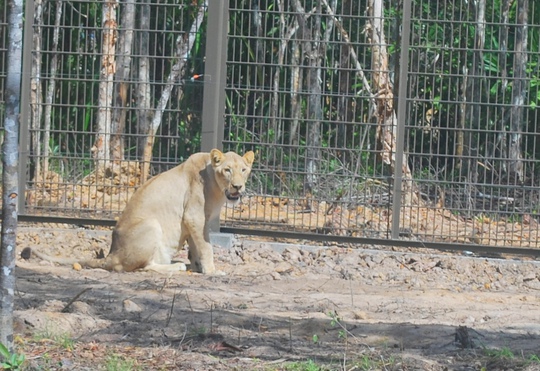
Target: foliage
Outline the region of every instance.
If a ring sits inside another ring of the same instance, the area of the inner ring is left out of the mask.
[[[503,364],[507,366],[506,368],[523,369],[528,367],[526,366],[536,365],[540,365],[540,358],[537,354],[533,354],[526,356],[521,351],[521,354],[517,355],[510,348],[506,347],[500,348],[484,348],[484,354],[488,357],[488,367],[482,367],[482,370],[486,370],[491,369],[489,366],[491,364]]]
[[[25,357],[23,354],[11,353],[4,344],[0,343],[0,367],[5,370],[20,370],[25,361]]]
[[[59,4],[64,7],[60,40],[61,50],[56,54],[62,69],[61,76],[57,81],[52,113],[51,148],[55,149],[55,156],[69,160],[68,168],[76,170],[82,167],[77,162],[91,157],[92,138],[87,135],[95,132],[98,110],[97,101],[99,85],[102,26],[102,4],[97,2],[48,2],[44,12],[43,50],[51,50],[55,8]],[[190,77],[203,73],[204,42],[206,30],[204,26],[190,55],[186,71],[186,75],[182,77],[166,110],[154,149],[155,160],[176,162],[178,158],[185,157],[200,149],[200,129],[203,83]],[[165,81],[175,60],[176,40],[179,34],[188,30],[198,10],[197,1],[178,6],[176,1],[165,1],[158,4],[150,3],[150,32],[153,36],[158,30],[162,37],[153,37],[150,46],[150,81]],[[128,159],[138,159],[136,135],[138,133],[136,83],[131,83],[128,88],[129,104],[126,117],[126,132],[125,139]],[[42,96],[46,93],[52,53],[42,53]],[[152,107],[156,106],[162,90],[163,84],[155,84],[152,88]],[[132,66],[138,66],[140,56],[135,51]],[[141,32],[135,32],[135,46]],[[67,176],[81,176],[68,171]],[[141,7],[137,7],[137,12],[141,12]]]
[[[444,3],[415,0],[413,4],[408,103],[406,146],[414,171],[436,181],[463,181],[463,175],[456,160],[456,149],[460,123],[464,119],[470,138],[468,146],[475,147],[475,155],[489,170],[479,172],[479,182],[502,181],[507,153],[500,143],[510,130],[506,113],[511,105],[515,42],[517,34],[515,1],[508,15],[508,45],[503,49],[499,42],[506,23],[502,15],[502,0],[487,3],[485,41],[482,56],[482,87],[478,102],[465,102],[469,107],[479,105],[479,117],[463,117],[460,106],[464,98],[463,83],[466,74],[473,74],[469,79],[474,79],[473,62],[477,56],[475,49],[476,13],[473,3],[452,1]],[[289,183],[297,185],[284,188],[271,175],[259,180],[260,189],[270,194],[302,195],[304,190],[307,152],[310,145],[306,140],[308,131],[313,122],[308,120],[309,72],[306,59],[294,60],[292,49],[300,44],[295,33],[290,39],[286,36],[297,18],[285,1],[280,7],[271,1],[252,2],[236,0],[231,2],[231,21],[228,71],[227,114],[225,144],[232,147],[239,146],[257,148],[263,171],[274,172],[285,171]],[[367,87],[355,69],[356,65],[341,57],[345,42],[335,26],[324,48],[322,76],[325,93],[323,97],[323,118],[320,142],[322,164],[338,158],[345,169],[356,168],[355,157],[347,155],[360,150],[369,165],[359,167],[355,176],[377,177],[386,174],[377,156],[375,138],[376,128],[368,102]],[[529,57],[527,67],[530,95],[525,107],[523,130],[524,158],[536,158],[540,155],[537,141],[535,108],[540,97],[537,53],[540,31],[539,27],[529,27]],[[371,78],[371,49],[363,34],[368,21],[362,15],[368,3],[342,0],[332,3],[351,42],[351,46],[361,58],[359,63],[369,82]],[[399,2],[384,2],[391,69],[399,68],[397,58],[400,46],[399,23],[403,17]],[[299,92],[299,128],[294,133],[295,115],[292,103],[293,72],[297,65],[303,82]],[[321,32],[329,29],[333,21],[324,8]],[[538,7],[530,7],[529,19],[540,19]],[[335,165],[318,169],[322,175],[333,174]],[[307,31],[316,32],[310,16],[305,16]],[[286,51],[282,64],[278,58],[282,44]],[[315,9],[316,2],[306,1],[304,9]],[[318,187],[320,194],[328,195],[327,189]],[[288,168],[296,170],[295,174],[287,174]],[[259,38],[252,36],[262,32]]]
[[[446,167],[444,174],[446,179],[455,180],[456,175],[453,171],[455,154],[457,126],[460,121],[460,107],[464,93],[461,88],[467,70],[470,75],[475,53],[475,12],[473,3],[461,2],[447,2],[443,5],[433,2],[414,1],[414,16],[413,24],[414,45],[411,49],[411,55],[413,78],[411,87],[417,95],[411,105],[412,117],[409,133],[413,139],[408,151],[418,154],[436,154],[436,156],[422,156],[419,166],[437,169]],[[508,44],[504,50],[500,44],[501,33],[505,30],[501,0],[486,3],[487,20],[483,56],[482,94],[477,104],[481,104],[480,117],[466,117],[467,127],[471,129],[471,146],[476,147],[479,158],[505,158],[506,154],[501,151],[501,137],[511,129],[505,114],[505,106],[511,106],[513,69],[515,54],[507,51],[515,50],[515,36],[519,29],[515,27],[516,11],[516,1],[509,12]],[[537,153],[527,153],[532,157],[539,157],[536,141],[536,122],[535,109],[538,99],[538,67],[537,52],[540,32],[539,27],[529,27],[529,58],[527,63],[530,101],[526,103],[525,121],[523,125],[524,142]],[[530,7],[529,19],[540,19],[540,13],[537,7]],[[491,173],[480,173],[480,180],[490,181]],[[437,113],[428,119],[430,110]],[[445,21],[456,20],[448,26]]]
[[[108,356],[106,360],[106,371],[128,371],[139,370],[140,368],[136,366],[136,361],[129,359],[113,354]]]
[[[504,347],[500,349],[486,349],[485,351],[488,356],[496,358],[500,358],[511,359],[515,358],[514,354],[513,354],[512,350],[506,347]]]
[[[338,338],[346,341],[349,334],[348,330],[347,329],[342,323],[340,318],[336,312],[331,311],[327,313],[328,317],[330,317],[331,321],[330,323],[332,327],[339,327]]]
[[[325,369],[320,366],[316,364],[313,360],[306,360],[308,361],[290,363],[286,365],[284,369],[287,371],[322,371]]]
[[[368,1],[339,0],[291,2],[231,0],[227,52],[224,148],[238,151],[257,150],[257,161],[251,184],[257,193],[301,198],[310,197],[334,200],[341,197],[344,189],[349,189],[350,199],[357,199],[359,179],[384,179],[393,175],[388,165],[382,163],[377,140],[377,116],[373,103],[383,92],[374,91],[373,48],[367,36],[371,21],[366,15]],[[405,147],[413,174],[432,188],[439,183],[458,188],[466,179],[457,149],[460,134],[467,133],[472,158],[481,165],[474,183],[503,183],[508,180],[507,167],[511,125],[507,115],[512,105],[516,58],[517,6],[513,1],[506,20],[503,14],[503,0],[487,1],[483,50],[475,50],[477,25],[475,2],[414,0],[412,5],[408,79],[399,76],[402,25],[405,18],[400,1],[384,1],[385,33],[390,64],[389,71],[396,98],[400,84],[407,84],[407,99],[399,98],[406,106]],[[92,138],[97,127],[101,42],[103,30],[102,2],[47,2],[44,11],[42,49],[41,92],[44,96],[50,81],[55,7],[61,4],[63,11],[58,56],[61,71],[58,75],[52,113],[52,127],[49,146],[51,150],[51,170],[60,173],[65,180],[79,180],[92,171]],[[204,87],[216,83],[211,76],[195,77],[203,74],[208,26],[203,23],[187,61],[187,68],[169,102],[153,149],[155,172],[164,170],[200,149]],[[167,0],[149,3],[151,107],[156,106],[175,61],[176,43],[189,28],[202,1]],[[540,8],[530,2],[526,70],[527,90],[521,125],[521,148],[524,162],[540,158],[537,122],[537,107],[540,103]],[[136,29],[132,75],[128,90],[127,123],[124,136],[127,160],[140,159],[139,125],[136,67],[140,60],[139,48],[141,29]],[[313,83],[313,53],[318,54],[320,69],[318,84]],[[480,85],[478,94],[471,100],[467,92],[467,79]],[[526,177],[536,184],[540,168],[528,165]],[[313,101],[321,103],[320,118],[311,116]],[[311,170],[316,172],[315,188],[307,187]],[[322,92],[313,98],[312,84],[318,85]],[[309,139],[314,127],[318,129],[318,141]],[[316,170],[310,168],[310,158],[315,156]],[[295,3],[302,3],[303,11],[294,11]],[[502,45],[503,33],[507,31],[507,45]],[[137,19],[143,8],[137,7]]]
[[[59,346],[69,351],[73,350],[75,346],[75,342],[73,338],[69,334],[65,333],[56,333],[50,329],[46,329],[46,330],[38,332],[34,335],[36,341],[43,340],[50,340]]]

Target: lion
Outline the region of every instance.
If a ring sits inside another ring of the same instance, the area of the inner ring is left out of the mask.
[[[208,274],[216,273],[213,256],[213,249],[209,239],[211,221],[219,217],[222,206],[227,202],[237,204],[242,195],[254,161],[254,151],[248,151],[242,156],[234,152],[223,153],[216,148],[207,153],[198,153],[191,156],[183,163],[152,178],[137,190],[129,201],[117,223],[112,235],[112,245],[106,258],[94,258],[82,261],[74,259],[50,257],[37,251],[31,251],[42,259],[62,264],[72,264],[77,263],[86,268],[100,268],[111,271],[122,272],[129,272],[137,270],[148,270],[164,273],[170,273],[186,270],[186,264],[171,262],[177,250],[181,249],[187,240],[189,247],[189,257],[192,271]]]

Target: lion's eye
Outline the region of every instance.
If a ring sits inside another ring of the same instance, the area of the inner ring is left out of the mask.
[[[247,168],[244,168],[241,170],[243,174],[244,173],[247,171]]]
[[[228,174],[232,173],[232,170],[230,168],[226,168],[225,167],[224,172]]]

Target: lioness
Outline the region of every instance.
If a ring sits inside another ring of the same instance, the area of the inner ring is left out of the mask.
[[[91,259],[80,262],[81,266],[91,268],[101,268],[112,271],[127,272],[142,269],[168,273],[187,269],[183,263],[171,263],[173,255],[187,240],[189,247],[189,256],[192,270],[206,274],[214,274],[213,248],[209,241],[210,221],[219,217],[220,211],[226,201],[238,202],[243,191],[254,160],[254,153],[250,151],[241,156],[233,152],[222,153],[219,149],[214,149],[209,153],[198,153],[191,156],[183,163],[170,170],[156,176],[139,188],[129,201],[113,232],[111,250],[105,259]],[[78,260],[56,258],[34,251],[37,256],[43,259],[64,264],[73,264]]]

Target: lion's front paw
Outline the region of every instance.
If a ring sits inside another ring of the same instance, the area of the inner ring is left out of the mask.
[[[186,264],[178,262],[171,265],[173,266],[175,270],[182,271],[186,271],[187,269],[187,268]]]
[[[223,271],[219,270],[215,270],[214,272],[209,275],[216,276],[225,276],[228,274]]]
[[[196,261],[193,261],[190,267],[193,272],[196,272],[208,275],[214,274],[216,271],[215,266],[213,262],[208,263],[208,262],[203,263],[203,262],[195,260]]]

